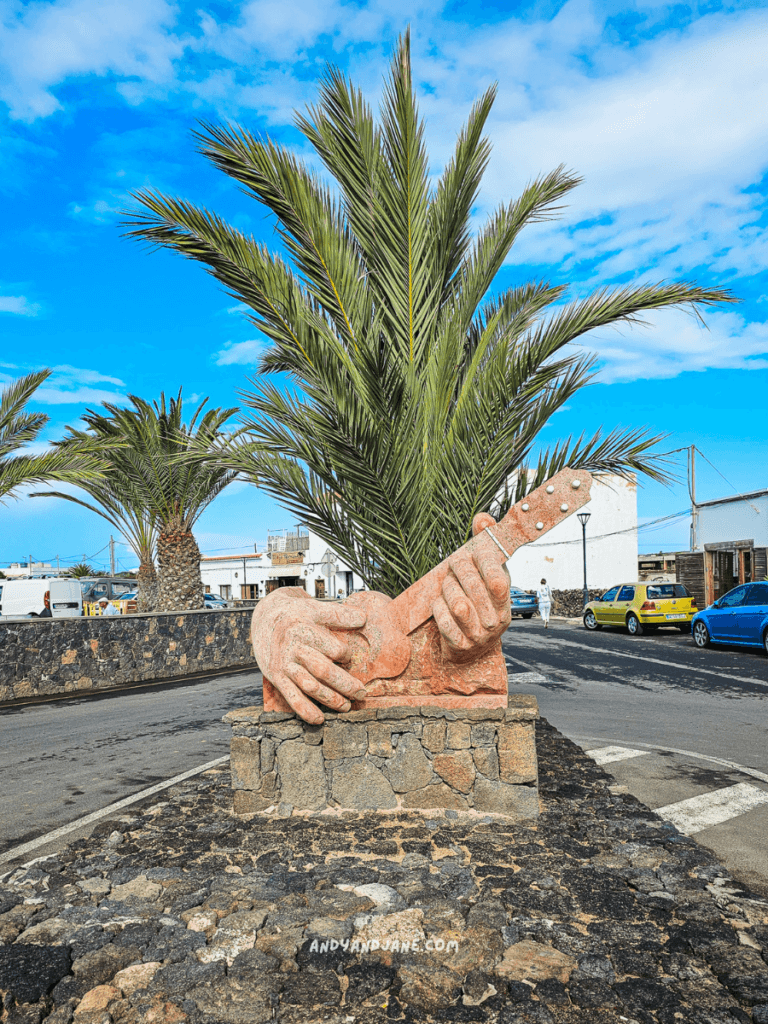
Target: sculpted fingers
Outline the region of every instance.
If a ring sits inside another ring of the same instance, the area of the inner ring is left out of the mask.
[[[344,696],[359,700],[365,698],[365,691],[360,682],[323,654],[309,647],[304,646],[296,650],[296,660],[308,670],[315,679],[325,683]]]
[[[510,579],[505,565],[499,565],[497,561],[489,558],[479,560],[478,567],[485,583],[488,594],[497,609],[509,609],[509,601]]]
[[[449,560],[450,567],[463,592],[469,600],[484,630],[493,629],[497,622],[498,617],[497,612],[489,596],[486,584],[475,562],[470,557],[452,556]]]
[[[443,597],[438,597],[433,605],[432,612],[443,641],[451,648],[458,652],[467,652],[472,650],[473,645],[453,617],[448,605]]]
[[[308,670],[298,663],[294,663],[286,669],[286,673],[293,682],[308,696],[332,709],[340,711],[350,711],[351,703],[342,695],[319,682]]]
[[[313,619],[317,624],[342,629],[352,630],[364,628],[366,621],[366,615],[363,610],[352,605],[338,605],[318,602],[313,611]]]
[[[307,698],[302,691],[293,681],[282,673],[277,680],[270,680],[291,708],[305,721],[314,725],[324,724],[324,717],[320,709]]]
[[[480,513],[474,516],[472,524],[472,533],[474,537],[483,530],[496,523],[496,519],[488,513]]]

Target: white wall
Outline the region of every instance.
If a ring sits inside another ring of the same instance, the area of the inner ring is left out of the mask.
[[[322,574],[320,564],[322,558],[329,545],[310,532],[309,536],[310,544],[309,550],[305,553],[304,564],[298,567],[300,577],[306,580],[308,594],[315,595],[314,583],[317,578],[323,578],[326,583],[326,593],[330,596],[343,589],[346,595],[348,586],[346,573],[350,568],[336,555],[336,562],[339,571],[334,579],[329,579]],[[203,584],[211,587],[212,593],[219,594],[221,585],[230,585],[233,598],[240,598],[240,587],[243,582],[243,562],[241,557],[237,559],[221,559],[201,562],[201,574]],[[269,555],[264,552],[259,560],[251,553],[244,553],[247,560],[245,581],[249,584],[259,584],[259,593],[264,596],[266,580],[275,575]],[[353,578],[353,589],[364,587],[362,579],[354,573]]]
[[[717,505],[699,507],[697,548],[702,549],[706,544],[753,539],[756,547],[768,546],[768,495],[762,495],[747,501],[741,500],[727,502]]]
[[[636,581],[638,572],[637,517],[636,482],[612,476],[596,477],[591,490],[591,501],[581,510],[592,513],[587,525],[587,581],[589,588],[605,589],[619,583]],[[545,577],[553,590],[578,589],[583,588],[583,561],[582,526],[575,514],[548,532],[544,538],[518,549],[507,564],[512,584],[527,589],[534,589]]]

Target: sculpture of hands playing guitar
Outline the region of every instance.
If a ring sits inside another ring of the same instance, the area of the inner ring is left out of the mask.
[[[267,711],[293,711],[306,721],[318,725],[324,720],[320,705],[336,711],[397,705],[437,705],[445,707],[490,707],[507,706],[507,672],[499,641],[510,622],[509,580],[505,563],[516,549],[547,532],[589,501],[592,478],[588,472],[565,469],[510,509],[500,523],[484,513],[473,520],[473,538],[393,600],[380,592],[356,593],[340,604],[315,600],[299,588],[279,588],[257,605],[252,622],[253,651],[264,676],[264,704]]]

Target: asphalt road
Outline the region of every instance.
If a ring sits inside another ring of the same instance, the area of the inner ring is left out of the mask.
[[[591,633],[578,626],[555,623],[546,632],[540,620],[514,621],[502,644],[510,672],[510,690],[536,695],[542,716],[593,754],[623,787],[713,851],[739,879],[768,896],[768,659],[761,651],[721,646],[698,651],[689,637],[673,629],[635,638],[615,629]]]
[[[515,620],[503,641],[512,691],[536,694],[543,716],[599,759],[624,787],[655,809],[665,809],[748,883],[768,894],[768,659],[760,652],[723,648],[698,651],[689,638],[673,630],[633,639],[615,630],[589,634],[581,628],[556,622],[548,631],[536,620]],[[228,753],[229,729],[220,719],[230,709],[261,701],[260,674],[240,673],[203,680],[0,709],[0,854],[141,790]],[[55,843],[24,856],[24,861],[53,851]],[[688,802],[695,797],[705,804],[692,815]]]
[[[231,709],[261,702],[261,674],[251,672],[215,676],[206,680],[144,688],[2,708],[0,714],[0,854],[154,784],[229,753],[230,727],[220,720]],[[49,852],[42,848],[24,859]]]

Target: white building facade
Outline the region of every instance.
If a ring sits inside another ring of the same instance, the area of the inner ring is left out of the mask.
[[[202,557],[200,566],[203,585],[206,590],[229,601],[256,601],[281,586],[300,586],[311,596],[333,598],[348,595],[352,590],[365,588],[362,579],[355,573],[319,537],[304,529],[270,534],[265,551]],[[330,560],[330,571],[326,573],[324,562],[327,553]]]
[[[587,583],[589,589],[605,589],[617,584],[636,581],[638,572],[637,510],[637,480],[605,475],[594,477],[590,501],[581,511],[591,513],[586,528]],[[533,591],[544,577],[553,590],[582,589],[584,580],[582,527],[575,513],[548,532],[543,538],[517,550],[507,564],[512,585]]]

